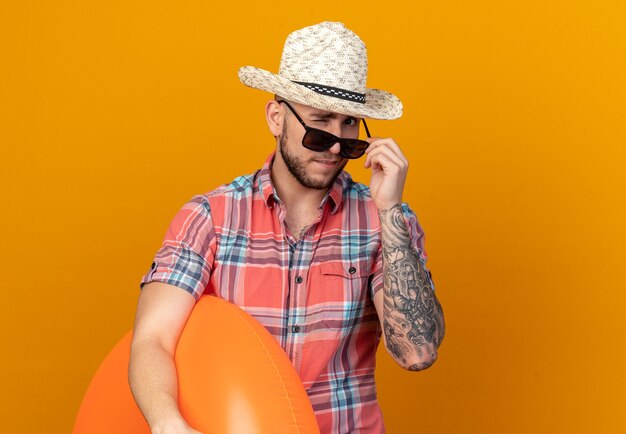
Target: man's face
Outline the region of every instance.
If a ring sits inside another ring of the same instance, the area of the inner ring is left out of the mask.
[[[302,139],[305,133],[305,129],[287,107],[283,105],[285,112],[285,120],[279,140],[278,150],[289,171],[301,185],[308,188],[324,190],[330,187],[346,165],[348,160],[339,156],[340,145],[336,143],[328,150],[321,152],[312,151],[302,146]],[[352,138],[358,138],[359,132],[359,119],[348,116],[330,112],[299,104],[290,102],[291,105],[308,126],[327,131],[339,137]]]

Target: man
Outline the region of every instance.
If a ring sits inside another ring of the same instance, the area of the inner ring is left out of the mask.
[[[213,294],[233,302],[258,319],[280,343],[294,365],[308,393],[322,433],[380,433],[385,431],[374,382],[375,353],[381,336],[390,355],[405,369],[418,371],[433,364],[444,333],[443,315],[426,262],[423,232],[414,213],[401,200],[409,162],[392,138],[358,139],[361,122],[367,130],[364,118],[393,119],[402,115],[402,104],[393,94],[365,87],[367,60],[364,42],[341,23],[326,22],[296,31],[287,37],[278,75],[253,67],[240,68],[239,77],[244,84],[276,94],[264,107],[269,128],[276,139],[277,151],[270,155],[262,169],[203,195],[194,196],[175,216],[150,271],[142,278],[129,373],[133,394],[154,433],[194,433],[178,413],[176,376],[173,356],[181,331],[197,299],[203,294]],[[353,181],[343,169],[348,160],[365,155],[364,166],[372,171],[369,188]]]

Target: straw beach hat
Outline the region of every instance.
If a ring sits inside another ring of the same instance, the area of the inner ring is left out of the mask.
[[[350,116],[378,119],[396,119],[402,115],[402,104],[396,96],[388,92],[366,87],[367,67],[367,54],[365,44],[355,33],[345,27],[343,23],[327,21],[295,31],[288,36],[284,46],[278,75],[249,65],[239,69],[239,78],[247,86],[276,94],[288,100],[317,108]]]

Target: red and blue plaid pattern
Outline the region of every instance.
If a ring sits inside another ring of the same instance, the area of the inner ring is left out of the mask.
[[[203,294],[214,294],[239,306],[263,324],[281,345],[297,370],[308,393],[322,433],[383,433],[385,428],[377,400],[374,376],[375,356],[381,335],[381,326],[373,302],[373,296],[383,285],[379,214],[365,185],[353,181],[347,172],[341,173],[321,203],[319,219],[297,243],[285,226],[285,209],[273,187],[270,175],[273,153],[261,169],[254,174],[243,176],[206,194],[194,196],[174,217],[149,272],[143,276],[140,286],[151,281],[163,282],[185,289],[197,299]],[[404,216],[412,237],[413,244],[425,266],[427,258],[424,248],[424,235],[415,214],[403,203]]]

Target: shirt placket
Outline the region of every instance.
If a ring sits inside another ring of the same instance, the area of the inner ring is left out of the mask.
[[[289,244],[289,262],[287,272],[288,290],[286,303],[287,309],[285,316],[285,351],[292,362],[297,372],[300,373],[302,358],[302,346],[304,341],[306,330],[307,298],[307,292],[310,287],[308,272],[316,245],[315,238],[316,232],[324,213],[320,217],[298,241],[294,239],[284,225],[284,209],[279,214],[283,231],[283,240]]]
[[[291,258],[289,270],[289,282],[288,313],[287,324],[289,356],[298,373],[300,372],[301,364],[301,349],[303,342],[305,330],[306,306],[306,291],[308,280],[308,273],[305,264],[310,263],[310,254],[307,247],[310,243],[305,240],[305,236],[290,247]]]

